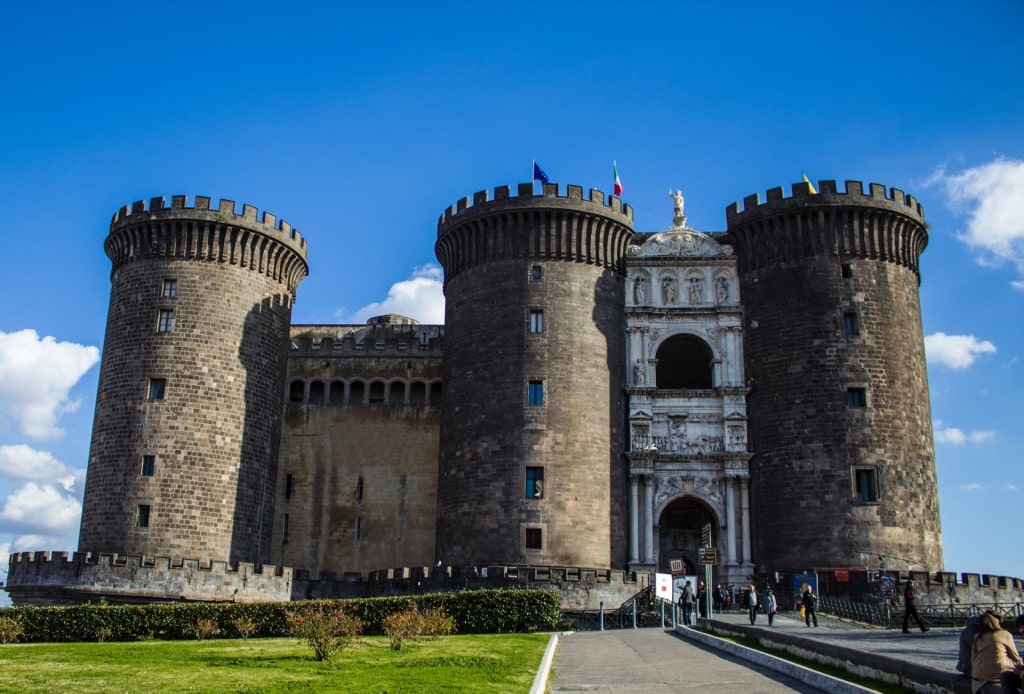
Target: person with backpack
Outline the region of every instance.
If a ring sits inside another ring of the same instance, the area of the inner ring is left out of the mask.
[[[805,591],[802,595],[801,602],[804,612],[806,626],[810,627],[813,619],[813,626],[818,628],[818,621],[816,615],[816,607],[817,599],[814,594],[811,586],[807,585]]]
[[[683,625],[692,625],[692,619],[694,603],[695,598],[691,582],[688,579],[681,591],[679,599],[679,604],[682,610]]]

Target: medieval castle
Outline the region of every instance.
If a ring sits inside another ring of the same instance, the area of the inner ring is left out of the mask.
[[[726,232],[704,233],[688,228],[680,192],[675,192],[673,227],[648,234],[633,230],[633,209],[601,191],[547,183],[479,192],[443,211],[435,251],[444,271],[446,318],[443,327],[388,314],[361,325],[292,325],[291,309],[308,268],[306,240],[285,221],[224,199],[213,209],[209,197],[142,200],[115,213],[105,245],[112,283],[78,552],[12,555],[7,589],[17,604],[79,602],[101,596],[123,600],[283,599],[356,593],[375,581],[486,580],[618,581],[626,586],[679,560],[692,572],[708,526],[717,555],[715,582],[744,583],[756,574],[824,567],[868,567],[887,557],[890,570],[942,571],[943,554],[918,286],[927,233],[921,205],[900,190],[823,180],[816,191],[805,181],[726,208]]]

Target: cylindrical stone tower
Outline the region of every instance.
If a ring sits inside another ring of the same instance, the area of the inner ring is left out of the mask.
[[[558,196],[558,184],[544,184],[542,195],[533,195],[533,184],[520,184],[516,198],[507,187],[496,188],[492,200],[484,190],[448,209],[439,221],[436,254],[445,271],[446,307],[444,373],[445,402],[441,420],[436,553],[439,560],[456,565],[517,564],[622,567],[626,559],[625,527],[626,469],[623,454],[624,404],[624,320],[623,257],[632,236],[632,209],[594,189],[584,199],[582,187],[568,185],[567,196]]]
[[[261,563],[268,559],[290,318],[297,286],[307,274],[305,240],[287,224],[246,204],[239,216],[232,201],[221,199],[219,209],[210,209],[210,198],[197,196],[194,207],[187,207],[186,196],[174,196],[169,208],[162,197],[121,209],[114,217],[104,247],[112,262],[112,285],[81,524],[79,551]]]
[[[835,181],[822,181],[816,195],[803,183],[792,185],[792,197],[785,199],[781,188],[769,190],[764,204],[754,195],[727,209],[728,239],[735,247],[745,312],[744,341],[746,371],[750,393],[751,498],[757,563],[762,570],[796,571],[817,567],[878,566],[882,556],[888,569],[941,570],[943,562],[935,462],[919,297],[919,257],[927,243],[926,225],[919,202],[900,191],[872,183],[866,195],[860,182],[847,181],[845,194],[837,192]]]

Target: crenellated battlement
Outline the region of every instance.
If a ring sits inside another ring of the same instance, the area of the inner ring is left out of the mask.
[[[36,551],[10,554],[7,588],[14,604],[66,604],[107,597],[121,601],[232,601],[245,602],[289,599],[291,592],[292,568],[239,562],[235,567],[225,562],[152,556],[75,552],[69,559],[69,552]]]
[[[444,330],[444,325],[430,325],[413,322],[407,323],[379,323],[369,322],[364,325],[310,325],[302,324],[292,325],[290,332],[291,342],[289,357],[404,357],[412,355],[423,357],[440,357],[442,353]]]
[[[870,183],[870,192],[866,194],[860,181],[846,181],[846,192],[838,192],[834,181],[820,181],[818,193],[812,193],[807,182],[794,183],[791,197],[784,197],[782,188],[769,189],[763,202],[757,194],[744,198],[742,212],[737,202],[726,208],[728,228],[727,235],[735,249],[740,272],[745,273],[801,258],[820,256],[833,256],[887,261],[910,268],[919,277],[919,258],[928,243],[927,227],[921,206],[914,197],[894,188],[888,190],[880,184]]]
[[[845,192],[838,192],[835,180],[819,181],[816,193],[812,193],[806,181],[791,184],[791,197],[785,197],[781,186],[767,190],[765,200],[761,201],[759,193],[744,197],[742,212],[739,203],[733,203],[726,208],[727,223],[731,226],[734,222],[747,221],[752,216],[769,215],[779,211],[797,208],[828,206],[866,206],[886,209],[902,213],[915,218],[924,224],[924,209],[914,197],[896,188],[887,189],[883,184],[869,183],[869,193],[865,194],[862,181],[845,181]]]
[[[234,201],[221,199],[217,210],[210,207],[210,197],[196,196],[194,207],[188,205],[187,195],[172,196],[170,207],[164,197],[152,197],[147,205],[143,199],[121,208],[113,217],[104,248],[115,270],[126,263],[143,258],[167,258],[211,261],[247,268],[282,282],[292,294],[308,273],[306,239],[287,222],[268,212],[259,215],[256,207],[244,204],[241,214],[237,214]]]
[[[291,240],[296,249],[301,249],[305,258],[306,242],[298,230],[293,229],[290,223],[265,210],[258,218],[258,208],[248,204],[243,204],[242,213],[236,213],[236,203],[228,199],[220,199],[218,208],[214,209],[210,206],[211,198],[206,196],[196,196],[194,206],[188,206],[187,195],[176,195],[171,197],[171,206],[167,206],[165,197],[153,197],[149,199],[148,208],[145,200],[139,200],[124,206],[115,213],[111,221],[111,229],[127,224],[166,218],[200,219],[207,221],[229,222],[252,229],[261,228],[270,236],[279,236]]]
[[[633,209],[615,196],[606,197],[604,192],[591,188],[585,198],[582,186],[572,185],[567,186],[565,195],[560,195],[558,183],[547,183],[542,185],[542,192],[538,194],[534,193],[534,183],[519,183],[516,196],[512,196],[510,186],[500,186],[493,189],[493,195],[487,190],[478,191],[471,197],[462,198],[443,212],[438,221],[438,236],[442,235],[445,226],[457,218],[463,219],[479,214],[491,213],[500,210],[552,207],[558,209],[585,209],[592,206],[604,214],[612,213],[623,218],[623,222],[632,227]]]

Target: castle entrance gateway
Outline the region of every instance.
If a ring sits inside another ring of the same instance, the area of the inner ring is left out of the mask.
[[[626,454],[630,471],[629,562],[632,571],[669,572],[672,559],[682,559],[688,571],[698,569],[702,527],[710,523],[719,561],[713,568],[716,583],[747,583],[753,570],[751,549],[747,420],[742,338],[742,310],[733,253],[710,236],[687,227],[681,192],[671,194],[675,204],[674,227],[664,232],[639,235],[639,243],[629,248],[626,260],[626,296],[629,436]]]

